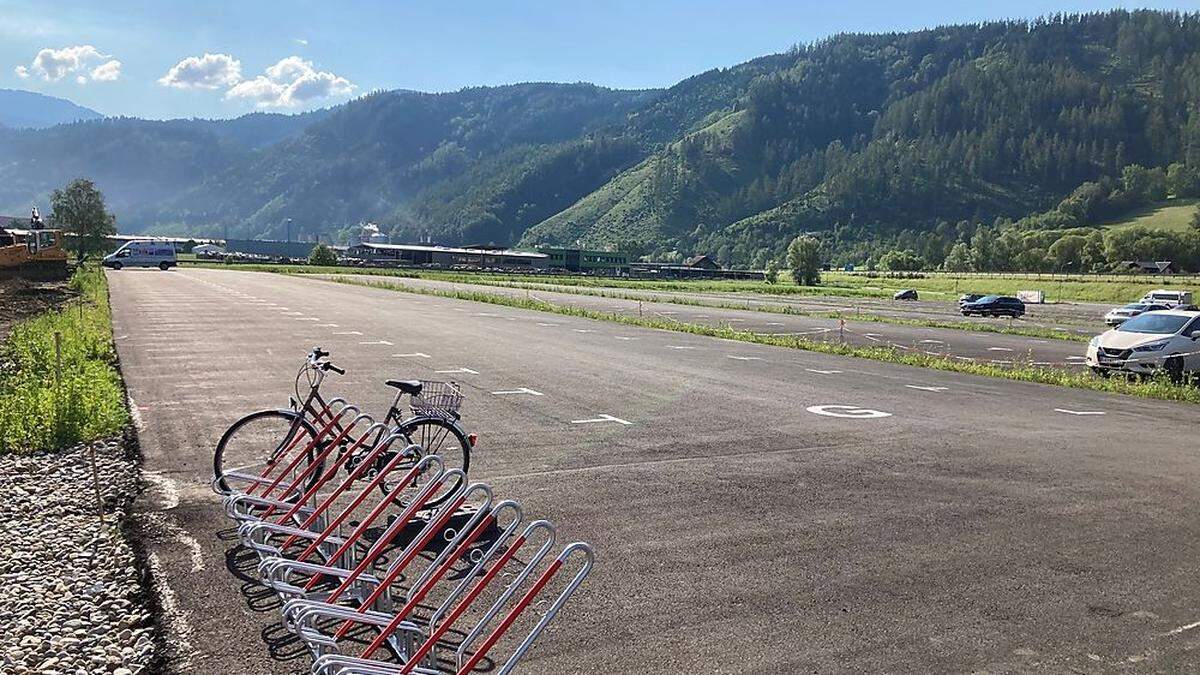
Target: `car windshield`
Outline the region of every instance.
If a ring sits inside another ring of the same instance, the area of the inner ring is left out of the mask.
[[[1116,331],[1149,334],[1173,334],[1179,331],[1191,317],[1172,314],[1147,313],[1138,316],[1122,324]]]
[[[1138,303],[1133,303],[1125,306],[1121,309],[1133,310],[1138,311],[1146,310],[1149,305]]]
[[[981,302],[989,302],[997,300],[1001,296],[991,295],[987,295],[979,298],[978,301]]]

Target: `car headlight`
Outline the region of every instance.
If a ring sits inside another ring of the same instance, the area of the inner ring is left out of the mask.
[[[1169,341],[1161,341],[1153,343],[1138,346],[1133,348],[1133,351],[1138,352],[1155,352],[1163,350],[1167,345]]]

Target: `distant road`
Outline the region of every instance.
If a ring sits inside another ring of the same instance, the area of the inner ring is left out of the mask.
[[[349,372],[328,389],[379,410],[389,400],[384,377],[454,378],[468,389],[463,418],[481,437],[471,473],[525,504],[527,513],[560,522],[563,538],[591,541],[598,551],[596,572],[532,652],[523,673],[829,672],[1011,672],[1196,671],[1199,594],[1194,567],[1200,552],[1200,464],[1196,460],[1196,407],[733,342],[556,315],[270,274],[192,269],[109,272],[118,352],[141,421],[141,446],[163,532],[150,546],[175,606],[169,627],[196,673],[284,673],[307,669],[308,659],[281,646],[277,608],[248,601],[226,566],[228,524],[207,487],[213,444],[228,423],[249,410],[286,403],[298,363],[312,345],[324,345]],[[542,395],[496,394],[528,388]]]
[[[934,328],[847,319],[843,330],[835,318],[789,315],[759,311],[656,302],[640,303],[634,300],[541,290],[530,291],[525,289],[420,279],[392,278],[370,275],[335,275],[367,283],[390,282],[416,287],[444,290],[467,290],[513,297],[542,299],[554,305],[579,307],[598,311],[672,321],[710,325],[727,325],[735,329],[774,335],[798,335],[812,340],[841,341],[860,346],[888,347],[1004,365],[1028,363],[1071,369],[1082,368],[1086,345],[1082,342],[999,333],[945,328]],[[796,308],[825,313],[838,308],[833,299],[808,300],[797,298],[794,302]],[[858,307],[868,314],[880,311],[876,305],[845,297],[840,307],[849,317]],[[654,296],[663,299],[693,297],[688,293],[655,292]],[[754,299],[722,296],[719,301],[745,303]],[[983,320],[1002,327],[1009,320],[989,318]],[[954,320],[954,317],[937,316],[938,320]],[[779,303],[778,298],[759,303]],[[1103,332],[1102,325],[1089,333]],[[630,291],[641,296],[645,291]],[[612,289],[621,294],[625,289]],[[334,275],[319,275],[320,279]]]

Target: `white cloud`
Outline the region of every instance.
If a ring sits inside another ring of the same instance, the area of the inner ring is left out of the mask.
[[[91,79],[104,82],[114,81],[120,78],[122,62],[116,59],[112,59],[94,68],[91,72]]]
[[[77,45],[59,49],[45,48],[40,50],[29,66],[21,65],[14,69],[15,74],[24,80],[36,74],[46,81],[58,81],[70,75],[75,75],[74,80],[80,84],[85,84],[90,80],[103,81],[113,81],[119,77],[121,63],[107,55],[100,52],[91,45]]]
[[[311,62],[296,56],[290,56],[267,68],[264,75],[240,82],[226,93],[226,98],[251,100],[258,107],[296,107],[312,100],[351,94],[356,87],[345,78],[326,71],[317,71]]]
[[[157,81],[160,85],[184,89],[194,88],[209,89],[216,89],[235,85],[241,81],[241,63],[228,54],[214,54],[206,53],[201,57],[187,57],[171,67],[167,73]]]
[[[303,46],[307,46],[309,43],[307,39],[299,38],[293,38],[293,42],[298,45]]]

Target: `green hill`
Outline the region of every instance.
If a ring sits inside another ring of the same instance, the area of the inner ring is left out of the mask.
[[[1188,232],[1191,228],[1191,222],[1200,209],[1200,200],[1194,199],[1178,199],[1165,203],[1142,209],[1120,220],[1104,224],[1104,227],[1112,229],[1126,229],[1136,227],[1141,227],[1179,232]]]

